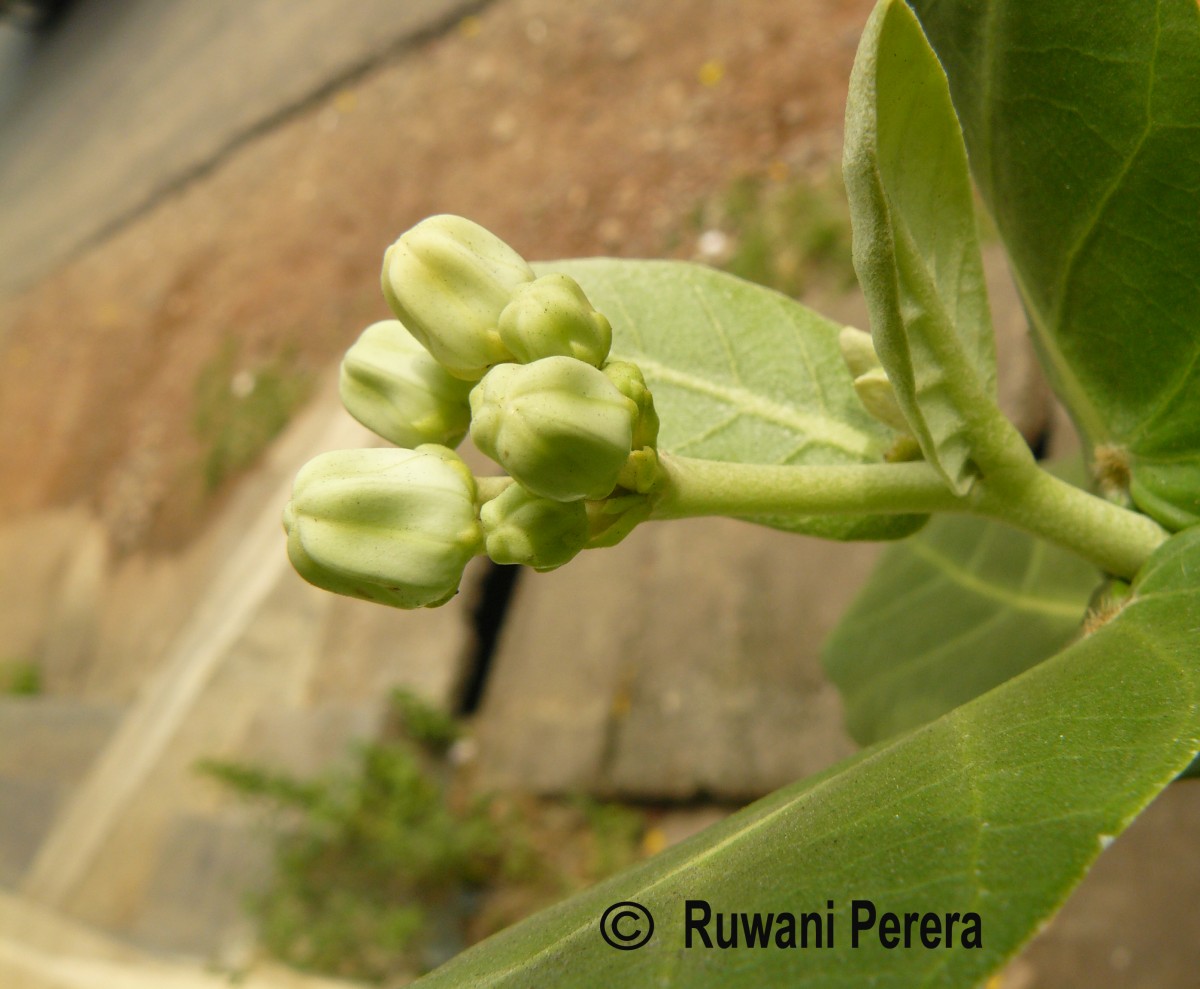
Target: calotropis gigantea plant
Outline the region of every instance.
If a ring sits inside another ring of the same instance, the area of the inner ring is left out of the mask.
[[[976,985],[1003,965],[1058,907],[1101,851],[1200,751],[1200,117],[1200,9],[1195,0],[880,2],[865,29],[850,85],[844,166],[854,225],[854,262],[870,308],[870,335],[839,326],[783,296],[696,265],[597,259],[530,266],[508,246],[465,219],[437,216],[404,235],[386,254],[383,290],[398,320],[371,328],[345,359],[342,392],[350,412],[404,449],[326,455],[303,470],[287,513],[290,553],[304,577],[330,589],[412,608],[446,601],[473,554],[552,570],[584,548],[613,544],[643,520],[719,514],[830,539],[898,539],[826,648],[826,666],[844,694],[851,731],[867,746],[857,757],[774,794],[683,844],[472,949],[428,977],[428,986]],[[972,174],[1008,248],[1044,367],[1079,428],[1093,478],[1080,486],[1040,467],[996,405],[993,340],[973,209]],[[684,902],[694,898],[742,914],[831,910],[836,943],[801,950],[685,946]],[[978,915],[977,944],[889,949],[875,936],[850,940],[851,904],[867,900],[894,914]],[[659,920],[640,951],[614,951],[597,926],[613,901],[637,901]],[[468,433],[507,474],[475,479],[450,448]]]

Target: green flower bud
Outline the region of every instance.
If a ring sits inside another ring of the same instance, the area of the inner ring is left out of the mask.
[[[289,556],[297,572],[313,585],[339,593],[409,609],[443,604],[457,592],[466,563],[482,549],[482,532],[475,513],[476,483],[460,457],[444,447],[428,445],[415,449],[370,449],[338,451],[320,455],[301,469],[294,483],[292,498],[283,515]]]
[[[854,379],[853,386],[865,409],[877,420],[901,433],[910,433],[911,429],[897,401],[893,387],[882,367],[863,374]]]
[[[550,356],[569,356],[598,367],[604,362],[611,346],[611,326],[606,318],[594,309],[581,288],[573,278],[562,274],[550,274],[515,288],[511,300],[499,317],[499,332],[501,340],[510,353],[521,363],[528,363]]]
[[[853,377],[858,377],[882,366],[877,354],[870,334],[851,326],[845,326],[840,333],[838,341],[842,356]]]
[[[481,513],[487,555],[495,562],[501,564],[524,564],[542,572],[552,570],[568,562],[583,548],[589,537],[588,514],[582,501],[562,502],[538,497],[514,482],[498,497],[484,504]]]
[[[450,214],[427,218],[400,237],[385,253],[382,276],[383,293],[394,313],[424,347],[455,377],[476,381],[492,366],[513,359],[499,337],[498,320],[517,287],[534,279],[533,271],[520,255],[493,234],[470,220]]]
[[[341,364],[340,393],[344,406],[357,420],[380,436],[400,447],[412,448],[429,443],[455,448],[468,432],[470,418],[469,399],[471,384],[451,376],[397,320],[388,320],[370,325],[346,354]]]
[[[619,361],[613,361],[603,367],[602,371],[621,393],[633,401],[637,409],[632,445],[634,450],[656,447],[660,422],[654,406],[652,394],[646,384],[640,368],[634,363]]]
[[[531,492],[556,501],[603,498],[611,492],[630,453],[636,407],[598,369],[572,358],[557,355],[525,365],[504,364],[492,369],[471,393],[472,422],[471,435],[479,449],[504,467],[512,477]]]

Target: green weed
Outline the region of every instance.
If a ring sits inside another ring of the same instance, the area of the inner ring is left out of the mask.
[[[294,358],[286,355],[253,367],[240,365],[237,343],[228,340],[218,355],[206,365],[197,378],[195,392],[194,433],[204,446],[202,469],[206,490],[215,490],[226,478],[250,465],[262,451],[284,428],[297,408],[311,393],[312,376],[297,367]]]
[[[23,697],[40,695],[43,691],[42,669],[31,661],[12,659],[0,662],[0,695]]]
[[[460,728],[451,717],[402,690],[393,694],[385,739],[360,747],[349,767],[308,780],[246,764],[207,761],[198,769],[272,812],[276,837],[274,878],[268,888],[249,901],[262,945],[273,956],[300,969],[383,983],[433,967],[469,942],[637,859],[643,823],[639,812],[586,799],[563,805],[504,800],[472,793],[457,782],[441,757],[459,736]]]
[[[820,181],[797,180],[783,181],[748,175],[735,181],[725,192],[697,208],[690,220],[700,237],[700,254],[728,272],[793,296],[801,296],[814,281],[832,282],[838,289],[848,289],[855,283],[851,258],[851,236],[848,205],[840,180],[834,176]]]

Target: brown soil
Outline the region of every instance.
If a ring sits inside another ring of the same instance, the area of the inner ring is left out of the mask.
[[[695,206],[745,174],[776,180],[826,168],[837,158],[846,85],[858,34],[872,5],[866,0],[502,0],[449,34],[368,73],[353,86],[309,105],[102,243],[23,293],[0,313],[0,417],[10,425],[0,452],[0,507],[6,516],[85,499],[103,516],[120,547],[169,549],[183,544],[213,509],[198,466],[204,450],[195,428],[197,378],[234,341],[239,368],[253,369],[285,356],[296,374],[327,367],[368,322],[386,315],[376,279],[383,248],[425,214],[454,211],[479,219],[531,258],[599,254],[688,256],[695,247]]]

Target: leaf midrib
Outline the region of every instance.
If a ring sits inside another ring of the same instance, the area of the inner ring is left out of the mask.
[[[909,542],[909,550],[943,573],[950,580],[982,597],[998,601],[1015,610],[1047,615],[1052,617],[1077,619],[1081,617],[1078,601],[1044,596],[1035,596],[1011,590],[1004,586],[984,579],[962,567],[949,557],[940,553],[917,540]]]
[[[721,401],[743,414],[783,427],[807,437],[819,438],[823,444],[840,449],[856,457],[873,456],[881,451],[876,438],[829,417],[808,413],[795,406],[773,401],[738,385],[720,382],[665,365],[641,353],[614,355],[615,359],[633,362],[639,366],[650,384],[657,380]]]

